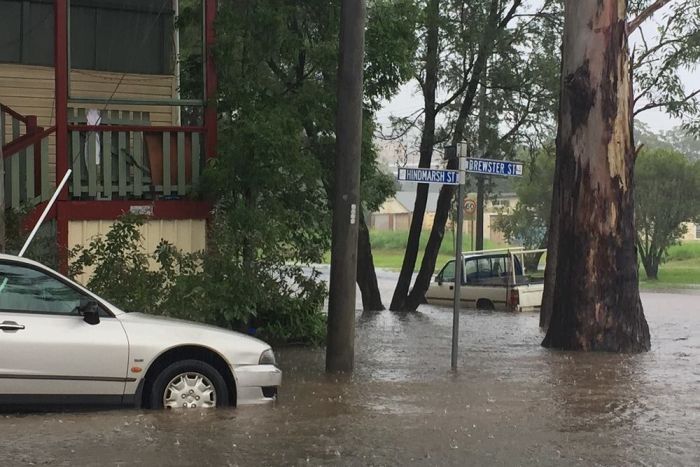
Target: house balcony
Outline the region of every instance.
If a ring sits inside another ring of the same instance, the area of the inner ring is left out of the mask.
[[[181,200],[189,198],[199,181],[204,165],[205,128],[193,126],[173,126],[151,125],[149,112],[123,111],[113,110],[102,115],[99,124],[89,124],[85,109],[69,109],[67,165],[72,171],[68,184],[68,200]],[[30,208],[51,198],[57,182],[64,174],[55,174],[55,126],[44,128],[37,125],[36,116],[25,116],[0,103],[0,136],[5,166],[5,205],[12,209]]]
[[[148,215],[143,244],[149,248],[163,238],[188,252],[202,250],[205,240],[205,224],[211,213],[211,204],[195,200],[193,195],[208,159],[216,157],[217,120],[216,97],[217,82],[212,50],[215,42],[214,26],[218,0],[202,0],[198,6],[187,4],[187,8],[201,8],[201,19],[187,24],[178,22],[179,0],[132,0],[108,3],[101,0],[9,0],[0,2],[0,14],[6,25],[0,35],[8,46],[0,51],[0,145],[4,167],[4,207],[26,213],[24,227],[32,227],[44,213],[54,232],[59,270],[67,271],[68,251],[107,230],[113,221],[128,211]],[[201,60],[201,80],[189,75],[190,89],[181,90],[183,51],[180,47],[180,33],[186,39],[184,56]],[[60,185],[69,172],[66,185]]]

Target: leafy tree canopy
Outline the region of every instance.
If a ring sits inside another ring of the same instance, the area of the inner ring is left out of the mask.
[[[663,261],[669,247],[678,241],[686,231],[684,222],[700,220],[700,162],[691,162],[683,155],[672,150],[656,149],[654,150],[643,150],[637,160],[635,172],[636,186],[635,196],[636,206],[635,210],[636,218],[637,242],[639,253],[648,278],[657,279],[659,264]]]
[[[200,307],[189,307],[207,321],[229,326],[248,324],[284,340],[319,340],[322,324],[323,286],[309,264],[320,262],[330,245],[330,218],[335,137],[336,86],[340,1],[309,0],[301,2],[249,0],[219,3],[215,56],[219,85],[217,100],[219,115],[219,156],[205,171],[201,191],[217,203],[207,251],[200,260],[201,271],[182,281],[186,297],[201,297]],[[391,97],[412,73],[416,39],[414,33],[417,13],[411,0],[376,0],[368,2],[368,21],[366,41],[364,137],[362,156],[362,198],[366,208],[375,209],[394,191],[393,180],[378,169],[373,139],[373,114],[382,100]],[[198,85],[202,61],[197,24],[200,0],[183,0],[178,22],[183,29],[183,95],[201,95]],[[177,308],[190,301],[184,299],[170,304]]]
[[[555,154],[555,149],[552,145],[534,152],[526,166],[524,176],[516,181],[516,193],[518,197],[518,202],[513,211],[507,215],[500,215],[496,222],[496,227],[503,232],[506,239],[511,243],[520,243],[527,249],[538,249],[547,247],[547,235],[550,216],[553,185]]]

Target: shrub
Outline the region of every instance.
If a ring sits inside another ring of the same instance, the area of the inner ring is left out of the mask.
[[[163,240],[151,255],[143,250],[140,230],[145,218],[127,214],[114,224],[106,235],[94,239],[86,246],[76,247],[71,253],[70,274],[74,277],[93,267],[87,287],[124,310],[164,315],[206,323],[253,334],[276,343],[299,343],[318,344],[322,342],[325,334],[325,317],[321,310],[325,296],[325,287],[313,269],[309,276],[301,266],[273,264],[255,261],[243,261],[235,251],[240,245],[227,229],[227,224],[215,222],[210,244],[210,251],[197,253],[184,253]]]

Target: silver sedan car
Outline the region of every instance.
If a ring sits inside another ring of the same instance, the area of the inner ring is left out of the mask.
[[[265,403],[275,400],[281,381],[281,371],[277,368],[273,352],[269,345],[253,337],[214,327],[139,313],[126,313],[81,286],[37,262],[9,255],[0,255],[0,406],[61,405],[118,405],[149,408],[183,408],[192,409]]]

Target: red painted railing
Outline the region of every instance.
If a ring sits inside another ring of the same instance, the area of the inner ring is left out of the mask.
[[[37,124],[37,117],[31,115],[25,116],[5,105],[0,104],[0,146],[4,147],[6,145],[22,137],[41,131]]]
[[[174,199],[186,197],[198,181],[203,167],[203,146],[205,129],[201,127],[188,127],[135,125],[126,123],[94,125],[78,124],[68,124],[69,154],[68,165],[73,171],[69,189],[72,199]]]
[[[49,154],[48,145],[49,138],[55,131],[55,127],[45,129],[38,127],[30,134],[26,134],[3,146],[3,154],[5,174],[5,202],[7,207],[17,209],[21,206],[31,206],[51,198],[53,179],[49,177]]]

